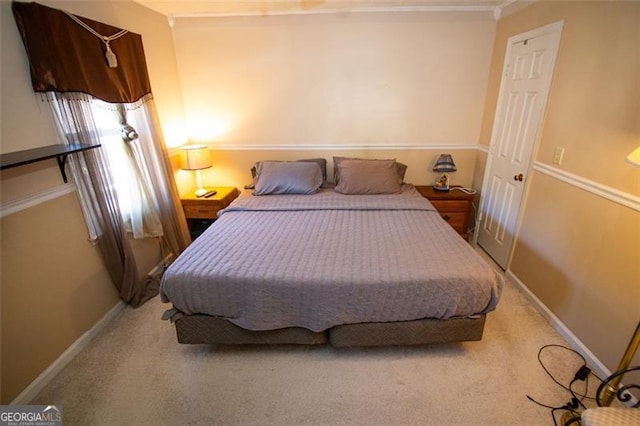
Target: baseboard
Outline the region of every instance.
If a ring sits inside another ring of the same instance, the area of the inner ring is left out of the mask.
[[[539,312],[552,326],[570,345],[574,349],[584,356],[589,366],[599,377],[604,378],[610,376],[612,373],[584,344],[580,339],[575,336],[557,316],[518,278],[511,270],[507,270],[506,274],[521,290]]]
[[[111,321],[119,314],[126,305],[123,301],[119,301],[112,309],[89,330],[82,335],[46,369],[10,403],[13,405],[28,405],[46,385],[84,348],[89,344],[94,337]]]
[[[173,253],[169,253],[157,264],[147,273],[147,276],[149,276],[153,277],[162,272],[166,269],[167,265],[172,261],[174,257]]]
[[[122,311],[126,305],[124,301],[120,301],[110,310],[89,330],[82,335],[72,344],[10,403],[13,405],[28,405],[46,385],[83,349],[96,337],[98,333]],[[174,257],[172,253],[170,253],[151,269],[147,275],[154,276],[164,271],[165,267]]]

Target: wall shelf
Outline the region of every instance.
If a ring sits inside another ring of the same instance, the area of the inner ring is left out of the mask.
[[[0,154],[0,170],[16,167],[53,158],[56,158],[64,183],[68,182],[65,170],[65,165],[68,155],[77,152],[83,151],[100,147],[100,144],[92,145],[86,145],[72,144],[68,145],[57,144],[26,150]]]

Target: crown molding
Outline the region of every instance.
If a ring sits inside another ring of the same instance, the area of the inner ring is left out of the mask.
[[[172,25],[176,19],[183,18],[213,18],[236,17],[256,17],[279,16],[312,15],[339,14],[370,13],[413,13],[420,12],[441,13],[445,12],[480,13],[491,13],[495,14],[496,7],[489,5],[424,5],[420,6],[397,6],[375,7],[364,7],[348,8],[295,10],[267,11],[227,12],[180,13],[170,14],[169,21]]]
[[[539,0],[505,0],[504,2],[497,6],[493,9],[493,15],[495,20],[497,21],[533,3]]]
[[[493,11],[494,18],[497,22],[502,16],[505,9],[509,6],[517,1],[518,0],[505,0],[504,2],[494,8]]]

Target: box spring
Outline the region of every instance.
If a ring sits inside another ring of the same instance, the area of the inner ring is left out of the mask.
[[[349,324],[337,326],[323,332],[314,332],[304,328],[296,327],[265,331],[253,331],[244,329],[225,320],[214,316],[196,314],[183,316],[175,322],[178,341],[185,344],[214,344],[227,345],[250,344],[292,344],[315,345],[329,343],[335,347],[393,346],[398,345],[412,345],[481,340],[486,316],[484,314],[473,318],[427,319],[398,322]]]

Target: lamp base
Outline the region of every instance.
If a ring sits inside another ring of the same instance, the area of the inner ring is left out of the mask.
[[[435,189],[433,190],[442,191],[449,191],[449,180],[448,175],[444,174],[434,183],[433,188]]]

